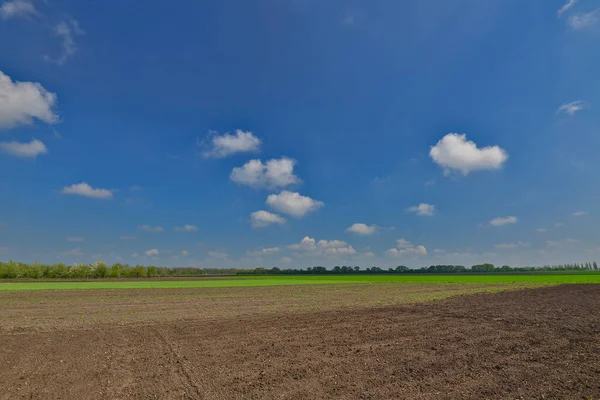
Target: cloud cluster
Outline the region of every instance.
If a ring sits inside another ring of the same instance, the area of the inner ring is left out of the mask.
[[[0,70],[0,129],[8,129],[23,125],[27,125],[31,124],[36,120],[51,124],[58,122],[59,118],[53,109],[57,101],[57,95],[48,91],[39,83],[35,82],[24,82],[14,81]]]
[[[576,101],[574,101],[569,103],[565,103],[563,104],[557,109],[556,114],[560,114],[562,113],[570,115],[568,116],[572,116],[577,112],[589,107],[589,105],[587,102],[580,100]]]
[[[284,191],[278,194],[272,194],[267,197],[266,204],[275,210],[292,216],[298,218],[300,218],[311,212],[316,211],[324,205],[324,203],[306,196],[303,196],[296,192]]]
[[[420,203],[419,205],[410,207],[406,211],[413,212],[420,216],[433,216],[435,213],[435,206],[430,204],[424,203]]]
[[[371,234],[375,233],[378,228],[376,225],[369,225],[362,223],[356,223],[345,230],[348,232],[353,233],[364,236],[373,235]]]
[[[267,211],[261,210],[251,213],[251,223],[254,228],[261,228],[266,227],[273,224],[283,224],[287,221],[284,218],[276,214]]]
[[[38,15],[38,13],[33,3],[27,0],[14,0],[10,1],[5,1],[0,8],[0,16],[4,19],[14,18],[21,17],[30,17]]]
[[[112,199],[113,195],[111,190],[105,189],[99,189],[91,187],[88,183],[83,182],[78,184],[74,184],[70,186],[64,187],[61,191],[61,193],[69,195],[76,195],[90,198],[101,199]]]
[[[299,179],[293,172],[296,161],[289,158],[284,157],[280,159],[272,159],[263,164],[263,161],[257,159],[249,161],[241,167],[237,167],[233,169],[230,175],[230,179],[234,182],[250,186],[254,188],[267,188],[272,189],[284,187],[293,184],[300,183]]]
[[[153,256],[157,256],[159,255],[159,251],[157,249],[153,248],[153,249],[146,250],[144,254],[149,257]]]
[[[223,158],[237,153],[254,152],[259,151],[261,140],[253,135],[250,131],[247,132],[237,129],[233,135],[228,133],[221,135],[214,135],[211,139],[212,148],[203,153],[205,157],[218,158]]]
[[[490,225],[496,227],[502,226],[510,224],[514,224],[518,222],[518,218],[514,216],[508,216],[506,217],[497,217],[493,219],[490,221]]]
[[[504,163],[508,158],[506,151],[497,146],[492,146],[480,148],[472,141],[468,141],[465,134],[449,133],[442,138],[436,145],[431,147],[430,152],[430,156],[434,162],[444,169],[444,173],[448,174],[453,170],[460,171],[464,176],[476,170],[491,170],[501,168]]]
[[[403,255],[407,255],[420,256],[427,255],[427,250],[425,246],[421,245],[414,246],[411,242],[402,238],[397,240],[396,247],[387,250],[386,253],[390,255],[395,257]]]
[[[27,143],[23,143],[15,141],[5,142],[0,142],[0,150],[6,153],[17,157],[28,158],[34,158],[39,155],[47,153],[47,149],[43,142],[42,142],[34,138],[31,142]]]
[[[180,227],[176,227],[172,228],[176,231],[181,232],[195,232],[198,230],[197,226],[193,225],[185,225]]]
[[[568,23],[573,30],[581,30],[589,28],[595,25],[598,21],[598,16],[599,10],[595,10],[590,12],[586,13],[577,14],[573,15],[568,18]]]

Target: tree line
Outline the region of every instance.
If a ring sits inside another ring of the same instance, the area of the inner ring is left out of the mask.
[[[582,263],[538,266],[514,267],[506,265],[498,267],[491,263],[479,264],[468,267],[461,265],[434,265],[415,269],[400,265],[395,268],[384,269],[374,266],[363,269],[358,266],[336,266],[331,269],[321,266],[308,267],[307,269],[282,269],[275,267],[270,269],[259,267],[254,269],[220,268],[175,268],[137,265],[133,266],[117,263],[110,266],[101,261],[90,264],[79,263],[70,266],[62,263],[52,264],[34,263],[30,264],[11,261],[0,263],[0,279],[17,279],[21,278],[38,279],[78,279],[101,278],[148,278],[171,277],[190,277],[212,275],[308,275],[331,274],[436,274],[469,273],[500,273],[523,272],[566,271],[598,271],[598,265],[595,261]]]

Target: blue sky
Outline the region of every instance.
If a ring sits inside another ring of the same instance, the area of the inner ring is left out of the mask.
[[[597,77],[600,63],[600,2],[591,0],[391,1],[369,2],[354,1],[278,0],[199,2],[125,1],[65,1],[5,0],[0,9],[0,259],[49,262],[97,261],[204,267],[294,267],[352,265],[389,267],[488,262],[517,265],[588,261],[600,258],[598,150],[600,146],[600,81]]]

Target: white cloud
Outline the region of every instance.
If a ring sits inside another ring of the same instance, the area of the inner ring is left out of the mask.
[[[280,261],[287,264],[292,262],[293,260],[292,258],[285,256],[280,259]]]
[[[139,256],[137,252],[133,252],[131,257],[136,258]]]
[[[176,231],[183,232],[195,232],[198,230],[197,226],[193,225],[185,225],[180,227],[176,227],[172,228]]]
[[[229,257],[229,254],[228,254],[224,252],[213,251],[209,251],[208,254],[209,257],[214,258],[221,259],[225,259]]]
[[[262,210],[251,213],[251,223],[254,228],[260,228],[268,226],[272,224],[283,224],[287,221],[284,218],[276,214],[272,213]]]
[[[566,4],[565,4],[557,11],[557,15],[560,17],[563,13],[575,5],[575,3],[579,0],[568,0]]]
[[[133,240],[137,238],[134,236],[120,236],[119,239],[124,240]]]
[[[573,213],[572,216],[579,217],[588,215],[588,212],[584,211],[577,211]]]
[[[72,256],[81,256],[84,254],[82,250],[79,248],[75,248],[73,249],[62,253],[63,255]]]
[[[249,161],[241,167],[233,168],[229,178],[234,182],[250,186],[254,188],[267,188],[271,189],[283,187],[300,182],[299,178],[293,173],[294,166],[297,161],[284,157],[280,159],[272,159],[263,164],[262,161],[257,159]]]
[[[373,257],[376,255],[372,252],[369,252],[362,254],[366,257]]]
[[[598,9],[588,13],[578,14],[570,16],[568,20],[568,24],[570,25],[573,30],[580,30],[588,28],[596,24],[598,20],[597,13],[598,15]]]
[[[54,62],[59,65],[63,65],[78,49],[74,39],[74,37],[85,33],[80,27],[78,21],[70,19],[67,21],[61,21],[54,29],[55,35],[61,38],[62,42],[62,50],[60,55],[55,59],[48,56],[43,57],[48,61]]]
[[[23,143],[15,141],[7,142],[0,142],[0,150],[6,153],[19,157],[25,157],[34,158],[41,154],[47,153],[47,149],[44,143],[34,138],[31,142],[27,143]]]
[[[561,222],[556,222],[554,226],[558,228],[559,227],[561,227],[565,225]]]
[[[509,224],[515,224],[518,220],[518,218],[514,216],[508,216],[506,217],[497,217],[493,219],[490,221],[490,225],[497,227],[499,226],[503,226]]]
[[[565,242],[570,243],[579,243],[579,240],[571,238],[567,238],[566,237]]]
[[[259,151],[261,140],[253,135],[251,131],[245,132],[240,129],[236,130],[234,135],[228,133],[213,136],[211,140],[212,144],[212,148],[208,151],[204,153],[204,157],[222,158],[233,154],[247,152],[255,152]]]
[[[142,225],[137,228],[140,230],[148,232],[159,233],[164,231],[164,228],[160,226],[154,226],[154,227],[147,225]]]
[[[409,248],[413,246],[411,242],[401,238],[402,239],[398,239],[397,242],[396,247],[399,248]]]
[[[331,241],[325,240],[320,240],[318,243],[319,246],[325,248],[337,248],[344,247],[348,246],[348,243],[344,241],[338,240],[329,240]]]
[[[67,237],[67,241],[72,242],[83,242],[84,240],[84,238],[80,237]]]
[[[265,248],[255,251],[248,251],[245,253],[249,256],[266,256],[274,254],[279,252],[282,250],[278,247],[271,247],[269,248]]]
[[[449,133],[442,138],[436,145],[431,147],[430,152],[430,156],[434,162],[444,169],[445,174],[449,174],[453,170],[459,171],[464,175],[477,170],[488,170],[501,168],[504,163],[508,158],[506,151],[497,146],[491,146],[482,148],[478,148],[474,142],[468,141],[465,134]]]
[[[279,194],[272,194],[268,196],[266,203],[272,208],[280,212],[291,215],[297,218],[301,218],[308,213],[316,211],[324,205],[324,203],[320,201],[314,200],[309,197],[303,196],[296,192],[283,191]]]
[[[59,121],[58,115],[53,110],[57,100],[56,94],[47,91],[40,83],[32,82],[21,82],[17,81],[13,82],[11,78],[0,71],[0,129],[7,129],[22,125],[30,125],[36,119],[49,124],[55,123]]]
[[[516,243],[507,243],[497,244],[493,246],[497,248],[500,249],[513,249],[521,247],[530,247],[530,243],[528,242],[524,242],[520,241]]]
[[[421,245],[415,246],[409,241],[402,238],[396,241],[396,247],[390,249],[386,251],[386,253],[393,256],[408,255],[427,255],[427,251],[425,246]]]
[[[446,251],[443,249],[434,249],[434,253],[441,254],[439,253],[443,253]]]
[[[413,212],[420,216],[433,216],[435,213],[435,206],[430,204],[424,203],[420,203],[419,205],[410,207],[406,210],[412,212]]]
[[[159,251],[156,249],[150,249],[146,251],[145,252],[144,254],[149,257],[152,256],[157,256],[159,255]]]
[[[571,238],[565,238],[567,239],[555,240],[550,240],[546,241],[547,248],[548,247],[559,247],[570,244],[574,244],[579,243],[579,240]]]
[[[369,225],[362,223],[356,223],[345,230],[349,232],[364,236],[367,236],[372,234],[376,231],[378,227],[375,225]]]
[[[572,116],[577,112],[589,107],[589,105],[587,102],[580,100],[576,101],[575,101],[568,103],[563,104],[557,109],[556,114],[566,113],[567,114],[571,116]]]
[[[352,255],[356,253],[356,250],[350,245],[346,245],[348,246],[338,247],[332,247],[326,248],[325,253],[325,254],[330,256],[337,255]]]
[[[61,191],[61,193],[71,195],[77,195],[91,198],[102,199],[112,199],[112,192],[107,189],[96,189],[84,182],[78,184],[74,184],[70,186],[64,187]]]
[[[299,244],[294,244],[287,247],[291,249],[294,250],[315,250],[316,248],[316,240],[307,236],[305,236],[300,242]]]
[[[181,255],[185,257],[189,256],[190,253],[186,250],[182,250],[181,253]]]
[[[426,187],[434,186],[436,182],[435,179],[431,179],[431,180],[426,181],[424,185]]]
[[[546,228],[537,228],[536,231],[540,233],[544,233],[548,231],[547,230]]]
[[[15,17],[26,17],[38,15],[38,13],[34,5],[30,1],[26,0],[15,0],[11,1],[5,1],[0,8],[0,16],[4,19]]]

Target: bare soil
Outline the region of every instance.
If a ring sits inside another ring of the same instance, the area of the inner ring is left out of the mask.
[[[232,301],[234,290],[221,289],[197,296],[178,291],[193,298],[180,302],[182,310],[175,309],[166,296],[147,303],[142,291],[96,293],[97,299],[81,301],[74,291],[2,295],[0,339],[0,399],[442,399],[600,399],[600,285],[563,285],[536,289],[465,295],[417,304],[350,306],[335,297],[348,292],[330,287],[329,298],[316,289],[302,288],[322,300],[338,301],[339,307],[320,309],[268,306],[248,296],[256,291],[243,292],[253,312],[235,312],[205,317],[192,305],[200,302],[205,307],[217,293]],[[123,320],[106,311],[121,301],[135,313],[152,308],[142,319]],[[57,304],[67,309],[75,304],[86,308],[85,315],[97,315],[93,318],[69,317]],[[55,313],[55,325],[48,314],[52,309]],[[128,296],[141,296],[138,304]],[[120,300],[102,298],[116,295]]]

